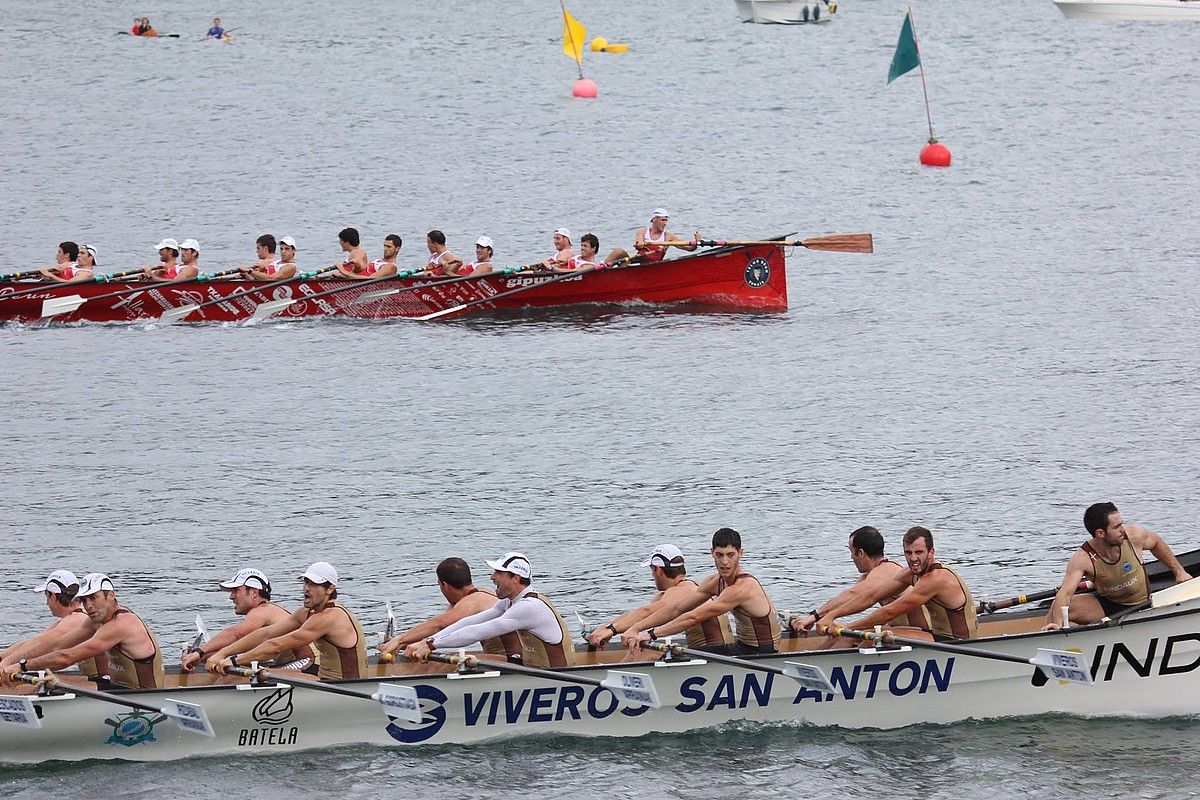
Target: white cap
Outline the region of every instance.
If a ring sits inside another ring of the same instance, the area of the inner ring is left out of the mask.
[[[224,589],[232,589],[243,586],[247,586],[261,590],[270,593],[271,589],[269,581],[263,572],[252,568],[247,568],[240,571],[232,578],[228,581],[220,583],[219,586]]]
[[[488,236],[484,235],[479,237],[475,243],[478,246],[494,249],[494,244],[492,238]]]
[[[85,250],[91,254],[94,260],[97,259],[98,251],[92,246],[84,244],[80,246],[80,250]]]
[[[194,239],[190,238],[182,242],[179,249],[187,249],[199,252],[200,248],[198,241]]]
[[[314,583],[321,584],[327,584],[336,587],[338,582],[338,576],[335,568],[327,562],[314,562],[300,577]]]
[[[296,243],[294,237],[286,236],[279,239],[279,245],[286,245],[293,248],[296,248]]]
[[[658,217],[669,218],[670,215],[666,209],[662,207],[657,207],[652,211],[651,215],[651,219]]]
[[[565,228],[556,228],[553,233],[557,235],[561,235],[568,239],[568,240],[572,240],[572,238],[569,230]]]
[[[647,561],[643,562],[642,566],[678,567],[684,565],[684,556],[679,548],[670,544],[664,544],[655,548]]]
[[[108,576],[100,573],[89,573],[81,579],[80,589],[76,596],[77,598],[81,598],[95,594],[102,591],[116,591],[113,583]]]
[[[531,579],[531,568],[530,563],[524,555],[518,552],[508,552],[495,561],[485,559],[485,563],[495,571],[507,572],[526,579]]]
[[[179,250],[180,248],[176,240],[172,238],[165,238],[154,248],[157,250],[167,248],[175,250]]]
[[[73,573],[67,570],[55,570],[49,574],[45,581],[33,588],[33,592],[51,592],[58,593],[64,591],[71,586],[79,586],[79,581]]]

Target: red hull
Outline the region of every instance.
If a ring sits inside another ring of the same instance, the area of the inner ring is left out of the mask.
[[[505,308],[627,303],[678,304],[743,311],[779,312],[788,309],[783,246],[758,245],[721,248],[654,264],[635,265],[592,272],[473,306],[468,312]],[[430,287],[437,279],[396,279],[353,288],[315,300],[295,303],[277,316],[282,318],[336,315],[367,319],[416,317],[500,294],[519,287],[547,282],[553,275],[533,274],[525,275],[489,275],[482,278]],[[120,282],[47,287],[44,291],[9,300],[3,296],[32,287],[29,283],[0,282],[0,322],[32,322],[41,319],[42,304],[47,299],[72,295],[96,297],[126,288],[144,287],[144,292],[87,302],[71,313],[50,318],[57,322],[125,322],[157,318],[163,311],[187,304],[214,300],[253,285],[242,281],[199,281],[159,288],[149,284]],[[190,322],[232,322],[248,319],[256,306],[270,300],[300,298],[347,284],[343,281],[296,281],[199,310],[185,319]],[[381,299],[354,303],[359,294],[399,287],[417,287]]]

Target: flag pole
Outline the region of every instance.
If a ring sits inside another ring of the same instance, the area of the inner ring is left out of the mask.
[[[911,7],[909,5],[908,12],[910,24],[913,30],[913,39],[918,55],[918,65],[921,78],[929,131],[929,142],[933,143],[937,141],[933,131],[930,105],[929,103],[925,76],[923,68],[923,60],[920,56],[919,41],[915,31],[915,21]]]
[[[560,8],[563,16],[564,26],[573,51],[582,52],[582,43],[576,47],[570,25],[567,18],[567,13],[565,10],[564,0],[560,0]],[[577,66],[580,79],[584,78],[581,59],[577,59]]]

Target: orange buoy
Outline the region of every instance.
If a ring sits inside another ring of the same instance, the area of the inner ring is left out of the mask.
[[[919,160],[922,165],[937,167],[950,167],[952,158],[950,151],[942,144],[932,137],[920,153]]]

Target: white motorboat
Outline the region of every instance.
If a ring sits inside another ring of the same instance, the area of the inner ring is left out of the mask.
[[[1052,0],[1065,17],[1082,19],[1109,20],[1157,21],[1191,20],[1200,21],[1200,0]]]
[[[829,22],[838,5],[828,0],[735,0],[738,12],[743,22],[779,24],[800,24]]]

